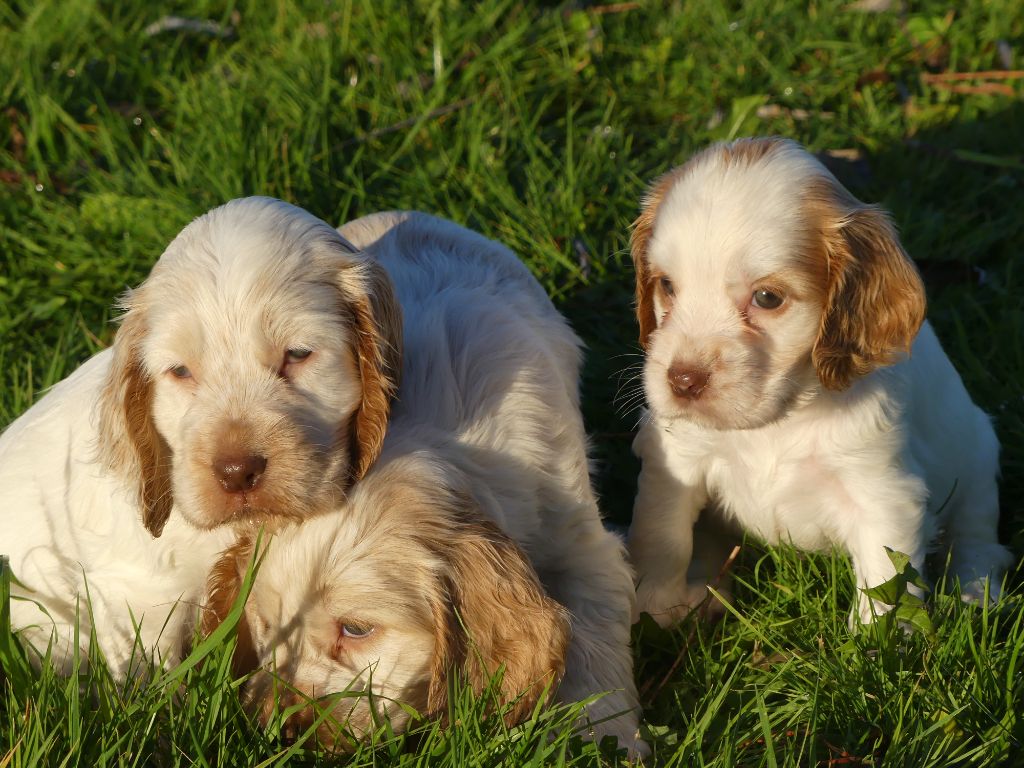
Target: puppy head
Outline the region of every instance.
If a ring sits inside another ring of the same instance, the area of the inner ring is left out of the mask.
[[[227,522],[302,517],[332,508],[351,483],[365,473],[379,453],[400,368],[401,318],[388,278],[378,265],[358,255],[330,226],[297,207],[269,198],[244,198],[217,208],[189,224],[168,247],[142,286],[124,298],[125,315],[114,342],[113,363],[100,403],[100,456],[106,465],[137,485],[145,525],[158,536],[174,504],[193,525],[207,529]]]
[[[644,379],[649,405],[660,418],[686,418],[706,427],[720,429],[754,428],[783,417],[793,404],[823,388],[840,391],[875,368],[895,362],[910,346],[924,319],[925,297],[920,279],[885,212],[857,201],[815,158],[791,141],[769,137],[715,145],[654,182],[645,197],[630,240],[636,275],[636,307],[641,343],[647,354]]]
[[[565,612],[545,595],[521,549],[482,516],[449,472],[422,457],[406,457],[377,467],[354,489],[345,514],[324,516],[280,530],[268,545],[247,604],[236,661],[239,672],[260,668],[250,679],[244,697],[265,722],[275,716],[275,708],[310,702],[285,723],[286,733],[299,734],[327,713],[316,734],[321,743],[341,749],[349,747],[348,736],[363,737],[385,713],[395,728],[404,726],[409,716],[399,701],[429,716],[446,718],[450,677],[456,672],[479,693],[499,666],[505,665],[499,703],[515,703],[507,717],[516,721],[529,713],[544,689],[561,675],[569,632]],[[211,576],[205,629],[210,632],[229,609],[252,555],[243,547],[229,550]]]

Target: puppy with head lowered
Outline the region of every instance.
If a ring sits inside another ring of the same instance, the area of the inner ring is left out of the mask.
[[[133,655],[137,621],[144,649],[172,663],[191,629],[188,609],[171,609],[176,599],[199,601],[210,564],[233,539],[233,526],[301,519],[336,509],[353,482],[364,474],[380,452],[399,366],[401,320],[386,275],[327,224],[297,207],[269,198],[245,198],[228,203],[193,221],[171,242],[144,283],[124,298],[125,313],[112,347],[94,356],[8,427],[0,439],[0,544],[28,598],[12,604],[12,621],[42,651],[57,628],[54,663],[66,665],[78,618],[84,644],[90,615],[112,670],[125,672]],[[92,613],[77,601],[89,591]]]
[[[658,179],[649,190],[632,235],[640,341],[645,351],[644,384],[650,412],[633,445],[643,464],[628,543],[637,573],[638,606],[664,625],[678,620],[700,601],[726,555],[714,550],[715,536],[694,546],[693,529],[701,510],[711,503],[716,514],[772,543],[789,543],[809,551],[838,547],[850,555],[858,587],[878,586],[895,574],[885,547],[906,553],[920,572],[930,545],[939,537],[950,552],[950,570],[968,600],[997,595],[1011,555],[996,539],[998,443],[989,419],[972,401],[925,318],[925,290],[886,213],[856,200],[815,158],[790,140],[763,138],[716,145]],[[880,609],[862,593],[852,616],[866,622]]]
[[[563,702],[597,698],[586,707],[593,736],[613,735],[635,755],[646,749],[637,736],[638,706],[632,675],[629,623],[635,594],[622,543],[603,527],[590,481],[585,435],[578,400],[580,343],[526,267],[507,248],[450,222],[419,213],[381,213],[348,223],[340,231],[387,271],[403,310],[405,343],[401,381],[381,459],[355,487],[341,512],[284,528],[270,539],[248,599],[237,660],[242,669],[263,668],[251,678],[245,694],[253,708],[270,718],[275,709],[313,700],[293,714],[286,728],[303,730],[324,712],[320,741],[344,747],[347,733],[363,736],[383,709],[396,727],[404,722],[404,703],[427,715],[446,716],[449,677],[457,672],[479,692],[500,665],[505,669],[499,699],[512,704],[511,720],[529,714],[544,686],[555,683]],[[212,573],[207,628],[217,624],[232,604],[253,555],[250,541],[241,541]],[[369,691],[368,698],[331,696],[345,690]]]

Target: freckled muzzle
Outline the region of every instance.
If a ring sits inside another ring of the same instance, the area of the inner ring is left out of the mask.
[[[199,527],[208,528],[230,522],[249,521],[300,520],[327,510],[343,496],[348,455],[344,425],[326,424],[314,415],[298,409],[273,410],[251,408],[251,416],[244,419],[236,417],[210,421],[212,428],[197,430],[185,452],[184,463],[175,474],[175,495],[184,516]]]

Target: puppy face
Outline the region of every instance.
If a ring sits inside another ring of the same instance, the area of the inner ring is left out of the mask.
[[[144,284],[127,296],[125,317],[114,344],[114,363],[101,404],[101,450],[107,465],[141,482],[140,503],[147,526],[157,536],[173,504],[196,527],[209,528],[226,523],[299,518],[332,508],[353,479],[362,476],[379,452],[399,367],[400,315],[387,278],[378,266],[357,256],[331,227],[298,208],[265,198],[248,198],[227,204],[194,221],[170,245]]]
[[[268,545],[248,601],[235,660],[238,673],[259,667],[244,693],[249,706],[267,722],[277,710],[301,705],[285,724],[286,734],[298,735],[323,716],[316,733],[320,743],[342,749],[371,730],[384,714],[397,729],[409,718],[399,701],[426,715],[443,717],[447,710],[448,678],[456,669],[479,692],[500,664],[506,667],[501,694],[503,704],[526,692],[509,717],[516,720],[530,711],[545,686],[561,675],[568,632],[563,610],[543,594],[534,573],[516,545],[473,511],[471,502],[448,485],[448,478],[431,466],[422,471],[415,461],[394,461],[381,471],[375,470],[354,489],[345,514],[324,516],[280,531]],[[227,552],[211,576],[205,627],[210,632],[230,608],[252,556],[250,541]],[[342,692],[374,694],[344,696]]]
[[[637,279],[637,310],[641,342],[647,353],[643,380],[651,409],[661,418],[684,418],[713,429],[752,429],[783,417],[794,404],[824,388],[840,390],[879,365],[889,364],[908,348],[923,321],[925,303],[922,283],[884,213],[856,201],[814,158],[794,143],[779,139],[755,139],[714,146],[655,182],[647,194],[631,240]]]

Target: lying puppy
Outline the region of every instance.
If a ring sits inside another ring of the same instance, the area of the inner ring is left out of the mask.
[[[635,592],[621,543],[603,528],[589,478],[585,436],[578,406],[579,342],[527,269],[506,248],[449,222],[418,213],[385,213],[359,219],[340,230],[387,269],[403,309],[406,341],[401,385],[381,460],[355,488],[344,512],[282,530],[270,541],[248,602],[238,662],[241,669],[277,666],[254,677],[247,692],[252,706],[266,718],[273,712],[275,688],[284,705],[349,689],[370,689],[399,726],[405,716],[391,701],[409,703],[425,714],[445,713],[448,674],[459,668],[477,691],[500,664],[507,665],[501,695],[506,702],[526,690],[512,717],[528,713],[541,689],[566,669],[557,695],[568,702],[612,690],[589,707],[595,736],[613,734],[634,753],[645,748],[637,738],[638,713],[629,646],[629,619]],[[212,572],[207,631],[216,626],[231,605],[251,559],[250,541],[241,541]],[[344,698],[325,705],[336,720],[320,729],[320,740],[342,746],[339,723],[361,735],[372,721],[368,700]],[[314,721],[309,707],[289,726],[296,729]],[[287,685],[274,685],[274,670]]]
[[[0,438],[0,546],[29,597],[49,612],[49,617],[32,602],[15,601],[12,620],[35,645],[45,649],[55,623],[58,629],[57,664],[63,664],[73,639],[77,600],[88,588],[101,644],[113,669],[125,672],[133,650],[132,614],[141,623],[144,646],[173,662],[182,639],[189,636],[184,609],[164,628],[175,598],[200,599],[207,570],[233,536],[230,530],[199,532],[229,523],[301,518],[334,509],[351,483],[361,477],[379,454],[399,365],[401,318],[384,271],[360,255],[332,228],[301,209],[264,197],[230,201],[193,222],[170,244],[142,286],[126,295],[124,318],[113,345],[84,364],[11,425]],[[89,637],[88,613],[83,605],[81,637]]]
[[[880,585],[895,574],[885,546],[906,553],[920,571],[929,545],[941,530],[965,598],[980,599],[988,586],[995,598],[1011,554],[996,541],[998,443],[988,417],[973,404],[925,318],[925,295],[919,276],[884,212],[855,200],[813,157],[793,142],[769,137],[713,146],[657,180],[649,190],[632,236],[640,341],[646,352],[644,383],[650,412],[633,445],[643,464],[628,543],[638,577],[638,606],[665,625],[679,619],[706,596],[706,585],[725,558],[694,551],[691,531],[701,510],[712,501],[724,516],[771,543],[788,542],[809,551],[838,546],[850,554],[859,588]],[[863,622],[881,609],[862,594],[854,613]],[[715,569],[686,577],[694,554]]]

